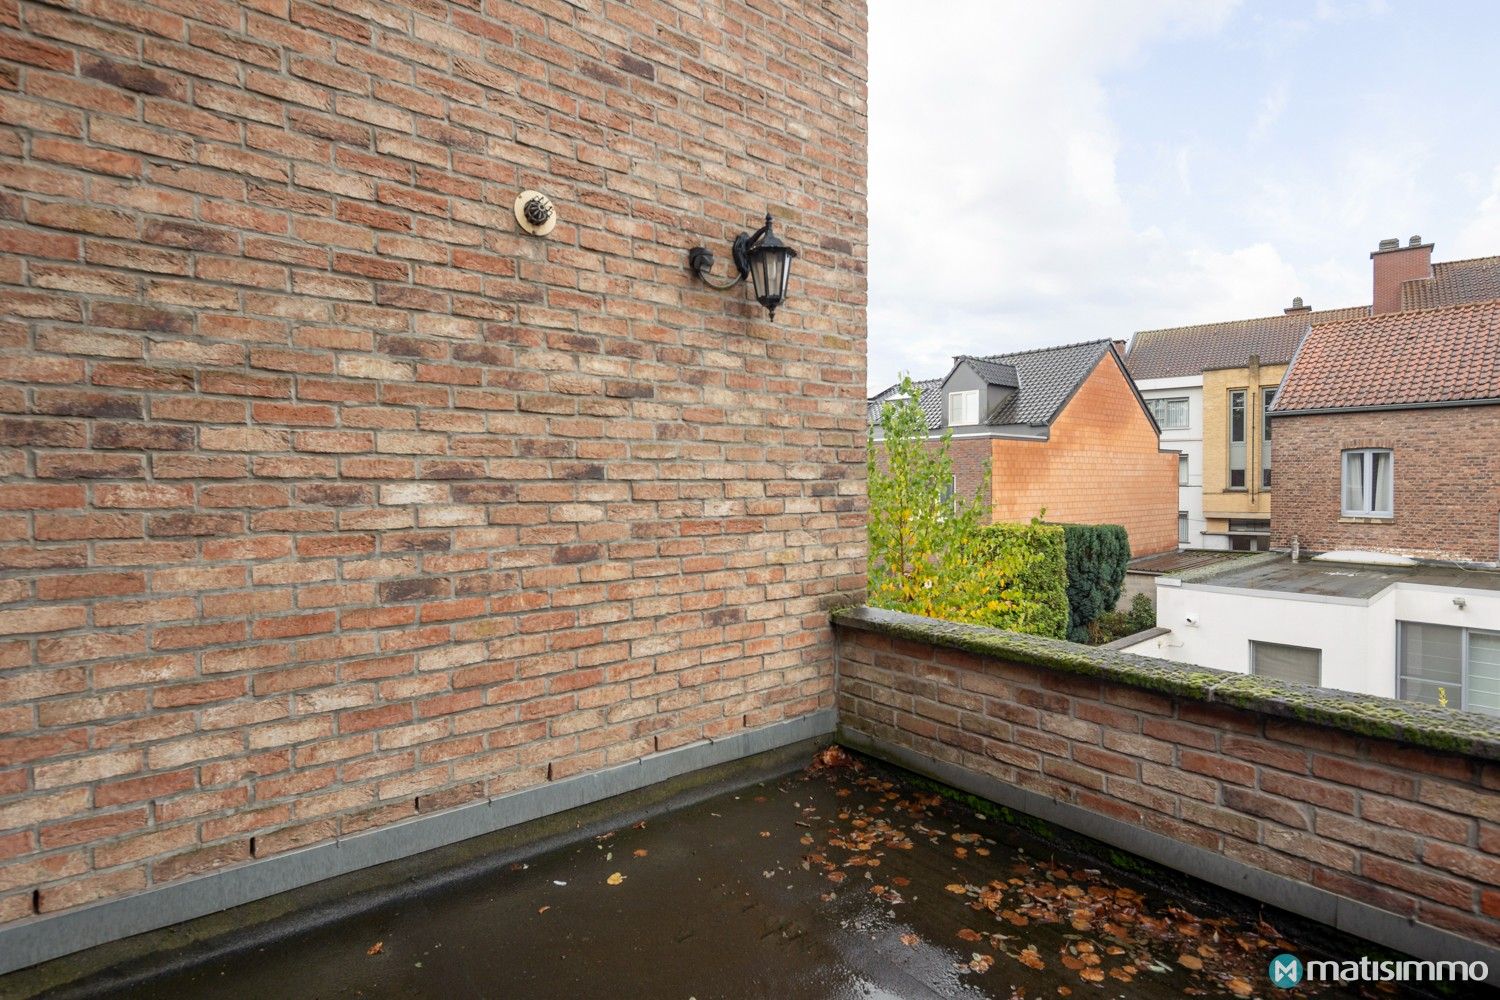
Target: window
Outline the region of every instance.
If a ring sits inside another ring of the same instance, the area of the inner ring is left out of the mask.
[[[1229,395],[1229,489],[1246,489],[1246,390],[1232,390]]]
[[[1268,415],[1277,391],[1276,387],[1262,388],[1261,399],[1261,487],[1267,489],[1271,488],[1271,424]]]
[[[1398,696],[1405,699],[1500,716],[1500,634],[1432,624],[1401,622],[1398,626]]]
[[[1342,493],[1342,512],[1344,516],[1393,517],[1393,455],[1389,449],[1361,449],[1343,452]]]
[[[948,426],[964,426],[977,424],[979,420],[978,410],[979,406],[979,390],[968,390],[950,393],[948,397]]]
[[[1189,516],[1187,512],[1179,512],[1178,517],[1178,544],[1186,544],[1189,542]]]
[[[1160,398],[1148,400],[1148,407],[1161,430],[1189,428],[1189,400],[1184,396],[1174,398]]]
[[[1179,486],[1185,486],[1189,485],[1189,456],[1185,453],[1180,453],[1178,463],[1178,482]]]
[[[1250,645],[1250,669],[1252,674],[1316,686],[1321,683],[1321,649],[1280,644],[1251,640]]]

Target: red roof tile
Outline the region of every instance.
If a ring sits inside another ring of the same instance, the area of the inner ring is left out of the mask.
[[[1414,279],[1404,282],[1401,290],[1403,310],[1435,308],[1496,299],[1500,299],[1500,255],[1482,258],[1434,263],[1432,277]]]
[[[1244,367],[1251,355],[1257,355],[1262,364],[1284,364],[1291,359],[1303,335],[1310,325],[1369,315],[1369,306],[1290,313],[1274,316],[1137,332],[1132,340],[1126,359],[1127,369],[1135,380],[1199,375],[1208,370]]]
[[[1311,327],[1278,393],[1272,412],[1362,408],[1380,408],[1500,399],[1500,300],[1436,309],[1392,313]]]

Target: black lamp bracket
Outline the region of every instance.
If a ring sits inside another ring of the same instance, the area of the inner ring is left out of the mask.
[[[716,279],[710,274],[715,262],[715,254],[703,247],[695,247],[689,251],[689,265],[694,274],[711,287],[721,290],[732,288],[745,280],[749,274],[749,253],[765,235],[771,226],[772,220],[768,212],[765,225],[752,234],[740,233],[734,239],[731,250],[732,260],[738,275],[732,279]]]

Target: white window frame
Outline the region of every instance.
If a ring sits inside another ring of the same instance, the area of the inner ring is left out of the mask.
[[[979,390],[962,390],[948,393],[948,426],[966,426],[979,424]],[[964,419],[971,415],[973,419]]]
[[[1179,452],[1178,471],[1178,486],[1186,486],[1190,485],[1190,462],[1188,453],[1184,452]]]
[[[1249,644],[1249,671],[1251,675],[1264,676],[1257,670],[1257,656],[1260,646],[1273,646],[1303,652],[1314,652],[1317,656],[1317,677],[1312,686],[1321,686],[1322,648],[1301,646],[1293,644],[1250,639]]]
[[[1189,397],[1163,397],[1148,400],[1148,404],[1160,430],[1182,430],[1189,429],[1191,425]],[[1174,408],[1174,404],[1180,404],[1181,422],[1174,422],[1168,419]]]
[[[1459,652],[1460,678],[1456,697],[1450,696],[1447,708],[1476,712],[1488,715],[1497,713],[1470,704],[1471,674],[1470,641],[1471,635],[1500,636],[1500,632],[1490,629],[1442,625],[1459,631],[1460,648]],[[1398,699],[1409,700],[1419,704],[1433,704],[1417,699],[1402,699],[1403,682],[1408,679],[1404,654],[1404,628],[1409,625],[1433,625],[1438,623],[1398,620],[1396,624],[1397,628],[1395,667],[1395,694]]]
[[[1185,545],[1189,543],[1190,539],[1190,520],[1189,513],[1185,511],[1178,511],[1178,545]]]
[[[1360,448],[1343,450],[1340,455],[1341,474],[1340,479],[1340,514],[1345,517],[1394,518],[1394,495],[1395,491],[1394,452],[1388,448]],[[1384,510],[1376,508],[1375,467],[1373,456],[1383,454],[1388,456],[1389,474],[1391,485],[1391,500],[1389,508]],[[1362,509],[1352,509],[1345,506],[1349,483],[1350,459],[1356,455],[1361,456],[1361,495],[1364,502]]]
[[[1247,489],[1248,482],[1247,461],[1248,442],[1247,444],[1250,415],[1249,390],[1244,388],[1230,390],[1228,394],[1227,417],[1227,435],[1228,439],[1227,458],[1228,469],[1227,488],[1232,491]],[[1234,418],[1237,404],[1240,412],[1240,425],[1238,438],[1235,433]],[[1236,486],[1234,476],[1237,471],[1240,475],[1241,482]]]

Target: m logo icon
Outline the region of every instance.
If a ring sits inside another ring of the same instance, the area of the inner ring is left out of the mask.
[[[1269,976],[1274,986],[1286,989],[1297,986],[1302,980],[1304,973],[1303,965],[1296,956],[1284,953],[1273,958],[1269,966]]]

